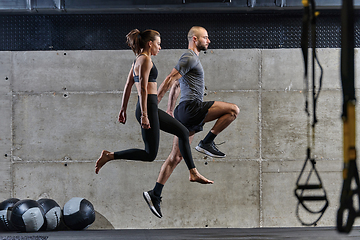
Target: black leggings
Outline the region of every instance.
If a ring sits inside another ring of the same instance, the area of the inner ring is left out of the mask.
[[[189,170],[195,167],[192,157],[189,141],[189,131],[177,120],[162,110],[158,109],[157,98],[157,94],[149,94],[147,100],[147,104],[148,118],[150,122],[150,129],[145,129],[141,128],[142,136],[143,140],[145,144],[145,149],[131,149],[115,152],[114,153],[114,158],[117,159],[138,160],[143,161],[154,161],[157,155],[158,151],[160,135],[160,130],[164,131],[171,134],[176,135],[179,139],[179,148]],[[136,116],[137,120],[141,125],[140,115],[141,117],[141,111],[139,101],[138,101],[136,109]]]

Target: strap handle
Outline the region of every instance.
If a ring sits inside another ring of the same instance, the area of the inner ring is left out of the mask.
[[[329,204],[329,202],[319,174],[315,167],[316,163],[314,159],[310,159],[310,148],[308,148],[307,153],[307,159],[306,159],[302,169],[296,183],[296,187],[294,191],[295,195],[298,200],[298,203],[296,209],[296,215],[299,220],[303,225],[308,226],[312,226],[312,225],[316,226],[317,223],[321,218],[325,212]],[[308,212],[312,214],[319,214],[319,217],[312,222],[308,223],[302,220],[299,213],[300,209],[300,205]],[[315,202],[324,201],[324,205],[319,210],[315,211],[309,206],[309,202]],[[304,184],[300,184],[301,179],[308,163],[311,163],[311,168]],[[318,182],[317,184],[309,184],[311,177],[314,172],[316,178]],[[311,194],[305,195],[305,193],[314,192],[314,189],[317,194],[320,190],[322,193],[322,195],[315,195]]]

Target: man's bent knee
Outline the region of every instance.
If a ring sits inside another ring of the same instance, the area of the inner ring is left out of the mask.
[[[234,117],[236,118],[239,113],[240,113],[240,109],[239,108],[236,104],[232,104],[231,108],[231,112]]]
[[[236,114],[239,114],[240,113],[240,109],[235,103],[234,105]]]

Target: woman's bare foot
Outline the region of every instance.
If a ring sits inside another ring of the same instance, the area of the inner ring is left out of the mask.
[[[109,161],[114,159],[113,153],[109,152],[110,151],[103,150],[100,157],[99,158],[96,163],[95,168],[95,172],[97,175],[99,171],[102,167],[103,166]]]
[[[198,172],[196,168],[195,168],[188,170],[190,171],[190,175],[189,180],[192,182],[197,182],[203,184],[213,184],[214,182],[215,181],[209,180],[203,176]]]

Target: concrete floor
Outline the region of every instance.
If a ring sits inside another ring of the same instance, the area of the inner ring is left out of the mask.
[[[31,233],[0,232],[0,240],[87,240],[97,239],[104,240],[188,240],[220,240],[225,239],[229,240],[260,239],[258,240],[267,239],[281,240],[284,239],[322,239],[327,240],[356,239],[360,239],[360,227],[354,227],[352,231],[348,234],[340,234],[332,227],[308,227],[304,228],[231,228],[221,228],[177,229],[135,229],[113,230],[94,230],[72,231],[39,232]]]

